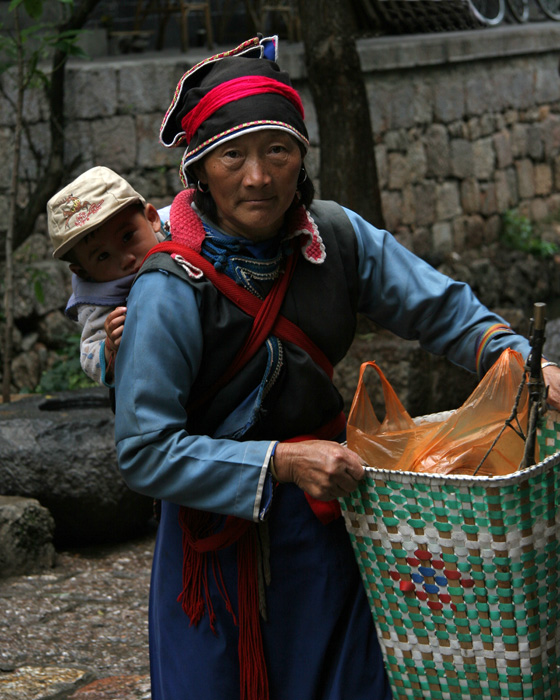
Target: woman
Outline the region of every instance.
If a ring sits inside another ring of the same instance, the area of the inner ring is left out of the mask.
[[[418,338],[426,349],[483,374],[507,346],[528,354],[529,343],[477,302],[468,287],[442,276],[354,213],[333,203],[315,202],[303,161],[308,145],[301,103],[286,74],[277,69],[274,41],[257,38],[195,66],[182,79],[162,125],[161,140],[167,147],[188,143],[181,168],[184,182],[196,186],[177,195],[169,214],[172,243],[164,243],[145,263],[129,297],[127,320],[118,357],[116,435],[120,467],[129,487],[162,500],[162,509],[154,560],[150,604],[150,644],[153,700],[248,698],[256,700],[377,700],[391,697],[367,601],[336,499],[353,491],[364,473],[358,456],[338,443],[344,436],[343,402],[332,382],[332,366],[343,358],[352,341],[358,311],[405,338]]]

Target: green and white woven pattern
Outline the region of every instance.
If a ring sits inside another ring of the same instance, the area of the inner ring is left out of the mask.
[[[360,489],[341,503],[374,618],[395,700],[418,698],[432,699],[505,698],[560,699],[560,510],[560,463],[559,426],[550,418],[539,439],[542,455],[551,455],[528,470],[503,477],[445,476],[370,469]]]

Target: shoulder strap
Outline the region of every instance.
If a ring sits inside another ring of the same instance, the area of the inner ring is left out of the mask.
[[[286,271],[277,280],[266,298],[262,301],[238,284],[224,273],[217,271],[213,264],[191,248],[172,241],[164,241],[150,250],[145,259],[159,252],[169,253],[172,257],[179,256],[201,271],[218,290],[226,296],[241,309],[254,318],[252,329],[230,366],[220,378],[205,395],[196,400],[192,407],[196,407],[204,403],[231,379],[253,356],[269,335],[273,334],[282,340],[294,343],[306,351],[331,379],[333,375],[333,366],[325,355],[301,329],[283,316],[279,312],[294,271],[299,255],[299,247],[288,257]]]

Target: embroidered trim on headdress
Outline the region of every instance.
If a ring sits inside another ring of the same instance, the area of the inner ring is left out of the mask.
[[[273,61],[277,61],[277,52],[278,36],[263,38],[255,37],[242,43],[234,49],[216,54],[205,59],[194,66],[183,75],[176,87],[172,101],[164,117],[160,130],[160,142],[167,148],[179,146],[185,141],[185,136],[184,132],[178,132],[174,134],[172,141],[165,141],[164,136],[164,131],[171,114],[173,113],[182,95],[183,91],[184,85],[195,73],[224,58],[232,56],[242,56],[246,54],[257,57],[266,57]]]

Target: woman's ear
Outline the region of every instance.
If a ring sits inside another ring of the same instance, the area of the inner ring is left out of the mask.
[[[197,180],[203,184],[207,184],[207,180],[204,165],[203,163],[198,163],[198,162],[193,165],[191,169]]]
[[[149,203],[145,205],[144,213],[147,219],[150,223],[154,232],[159,232],[161,228],[161,221],[158,213],[156,209],[152,204]]]

